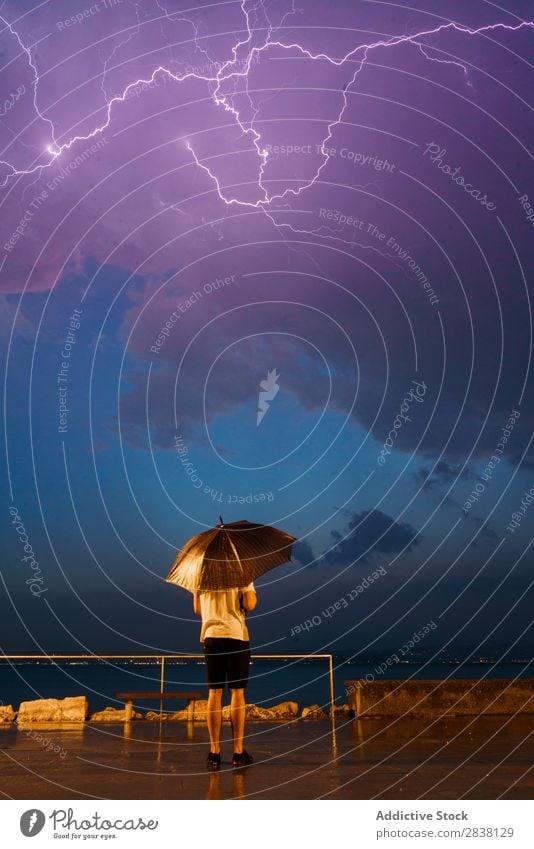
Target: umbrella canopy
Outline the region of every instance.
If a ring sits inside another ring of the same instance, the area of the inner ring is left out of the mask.
[[[241,521],[229,524],[223,524],[194,536],[186,544],[178,553],[172,568],[165,580],[177,584],[194,593],[204,590],[221,590],[244,587],[264,573],[290,560],[292,547],[296,538],[276,528],[261,524],[254,524],[247,521]]]

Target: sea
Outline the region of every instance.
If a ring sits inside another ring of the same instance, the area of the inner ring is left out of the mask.
[[[115,697],[118,692],[160,692],[161,664],[150,659],[104,660],[87,659],[73,660],[8,660],[3,657],[0,661],[0,704],[18,706],[21,701],[87,695],[91,712],[101,710],[107,706],[122,707]],[[286,701],[295,701],[302,707],[316,704],[327,708],[330,701],[329,665],[326,658],[254,659],[251,664],[247,702],[267,707]],[[534,677],[534,659],[499,664],[491,661],[430,663],[422,661],[405,661],[388,667],[387,674],[378,670],[379,661],[353,662],[334,658],[334,695],[337,706],[347,702],[345,681],[354,679],[385,680],[468,678],[472,679]],[[204,661],[200,659],[166,659],[164,667],[164,691],[206,691]],[[141,701],[137,709],[159,709],[159,701]],[[181,703],[165,702],[164,709],[170,712],[181,707]]]

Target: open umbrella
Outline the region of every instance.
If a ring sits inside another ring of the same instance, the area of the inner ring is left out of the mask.
[[[297,538],[271,526],[243,521],[225,524],[221,520],[221,524],[190,539],[178,553],[172,568],[165,580],[183,587],[193,593],[204,590],[223,590],[245,586],[266,572],[290,560],[292,546]]]

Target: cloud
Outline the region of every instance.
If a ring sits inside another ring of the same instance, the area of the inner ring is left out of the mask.
[[[439,461],[431,473],[431,467],[422,467],[415,472],[413,477],[418,486],[424,489],[434,488],[440,485],[445,485],[457,479],[460,480],[474,476],[469,466],[462,467],[458,464],[452,464],[446,461]]]
[[[151,346],[174,307],[179,287],[185,297],[211,279],[236,273],[233,285],[203,297],[182,317],[156,358],[161,368],[168,368],[172,381],[186,345],[199,330],[201,334],[190,353],[180,398],[192,431],[203,427],[202,397],[208,370],[217,358],[217,380],[207,389],[208,418],[232,409],[238,399],[244,402],[256,392],[256,374],[248,380],[248,366],[283,368],[284,389],[291,391],[304,413],[320,414],[331,377],[333,382],[329,408],[368,430],[380,445],[385,442],[414,378],[429,386],[422,403],[412,403],[395,441],[394,451],[429,457],[444,455],[427,486],[434,487],[449,481],[471,451],[473,460],[490,457],[522,390],[523,373],[520,366],[528,361],[528,326],[518,317],[514,337],[517,354],[504,356],[500,375],[493,336],[496,324],[495,308],[478,291],[471,293],[470,311],[475,326],[477,358],[471,371],[469,347],[471,336],[469,314],[443,304],[444,339],[429,307],[405,281],[402,271],[373,256],[373,265],[393,283],[410,312],[409,325],[388,292],[378,286],[374,274],[361,268],[358,260],[306,246],[308,256],[279,242],[276,246],[257,244],[236,248],[241,223],[229,219],[224,226],[224,242],[228,249],[206,261],[155,295],[156,280],[137,292],[123,318],[124,337],[136,325],[129,344],[141,371],[146,371]],[[534,392],[527,389],[510,442],[510,450],[527,444],[534,422]],[[145,381],[132,378],[132,398],[128,399],[128,416],[145,428]],[[274,231],[266,219],[252,214],[245,216],[251,239],[269,241]],[[169,416],[158,398],[150,416],[156,430],[167,431]],[[363,311],[350,294],[351,276],[359,269],[359,292],[367,307]],[[313,258],[319,257],[325,278],[338,281],[344,290],[317,278]],[[213,232],[206,234],[207,244],[215,252],[218,237]],[[425,266],[438,272],[435,257],[429,256]],[[419,369],[415,369],[412,330],[416,341]],[[289,269],[288,274],[272,272],[274,255],[279,269]],[[248,356],[239,358],[238,345],[248,348]],[[254,341],[238,342],[249,334],[256,334]],[[222,358],[218,355],[229,345],[229,352]],[[372,315],[380,316],[379,328]],[[162,391],[170,382],[162,380]],[[471,474],[466,468],[462,480]]]
[[[520,467],[521,471],[529,472],[530,473],[534,472],[534,450],[532,447],[527,452],[524,457],[519,452],[515,454],[511,457],[510,462],[516,467]]]
[[[419,544],[420,537],[415,538],[416,530],[409,523],[398,522],[390,516],[378,510],[365,510],[352,516],[345,531],[330,531],[334,547],[323,555],[323,562],[329,566],[345,566],[365,563],[377,554],[393,554],[403,551],[409,551]]]
[[[293,546],[292,553],[292,557],[303,566],[316,565],[316,563],[314,563],[315,557],[311,547],[307,541],[303,540],[304,541],[299,541]]]
[[[484,547],[483,543],[492,544],[493,546],[501,540],[499,535],[490,524],[488,524],[486,519],[476,517],[470,514],[466,514],[466,519],[471,522],[480,529],[477,534],[470,543],[470,548],[480,548]]]

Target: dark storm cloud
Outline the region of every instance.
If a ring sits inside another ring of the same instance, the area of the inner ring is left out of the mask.
[[[304,541],[299,541],[293,546],[292,553],[292,559],[294,559],[303,566],[316,565],[314,564],[315,556],[311,547],[307,541],[303,540]]]
[[[525,455],[517,453],[511,456],[511,461],[514,466],[520,466],[522,470],[528,471],[530,473],[534,472],[534,450],[531,446]]]
[[[488,543],[494,546],[498,543],[501,537],[485,519],[484,519],[470,515],[466,517],[468,521],[472,522],[479,530],[476,536],[470,544],[472,548],[484,548],[484,544],[488,545]]]
[[[433,472],[430,466],[422,467],[413,475],[416,484],[424,489],[435,488],[435,487],[445,485],[457,480],[462,480],[474,476],[470,468],[467,465],[464,469],[459,465],[452,464],[442,460],[437,463]]]
[[[397,521],[390,516],[378,510],[367,510],[359,513],[355,513],[349,522],[346,530],[331,532],[333,549],[324,553],[323,562],[329,566],[337,566],[358,565],[366,562],[376,554],[395,554],[401,551],[409,551],[419,544],[420,538],[416,536],[416,529],[409,524]]]

